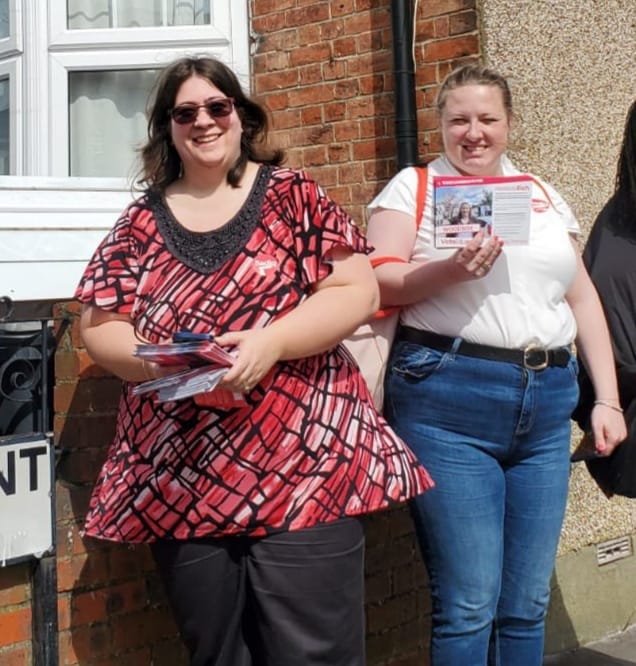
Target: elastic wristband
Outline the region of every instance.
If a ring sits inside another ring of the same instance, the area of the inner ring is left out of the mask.
[[[371,264],[373,268],[380,266],[386,263],[408,263],[405,259],[395,256],[382,256],[378,257],[374,257],[370,259]]]

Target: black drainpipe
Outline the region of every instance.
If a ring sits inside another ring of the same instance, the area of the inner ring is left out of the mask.
[[[395,125],[396,131],[397,165],[398,169],[418,164],[417,113],[415,94],[415,78],[413,57],[412,53],[413,43],[414,0],[391,0],[392,18],[395,104]]]

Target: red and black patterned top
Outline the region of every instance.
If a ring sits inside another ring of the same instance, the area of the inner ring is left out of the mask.
[[[426,472],[373,408],[366,386],[346,352],[341,347],[302,359],[277,363],[264,380],[247,395],[247,405],[226,410],[200,407],[191,399],[159,403],[149,394],[132,396],[130,383],[124,383],[115,436],[93,492],[85,527],[87,535],[124,542],[142,542],[164,537],[182,539],[208,535],[261,535],[280,530],[293,530],[377,510],[419,494],[433,485]],[[262,166],[243,209],[220,229],[205,233],[192,233],[176,222],[162,196],[151,192],[127,209],[93,255],[75,294],[79,300],[109,311],[129,314],[140,336],[156,343],[183,329],[214,334],[263,326],[292,310],[311,293],[313,284],[329,275],[328,254],[337,245],[366,253],[366,242],[349,217],[302,171]]]

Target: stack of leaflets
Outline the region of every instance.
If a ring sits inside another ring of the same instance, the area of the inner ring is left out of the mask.
[[[434,199],[435,248],[453,248],[465,246],[481,229],[486,237],[496,235],[509,245],[524,245],[529,243],[532,185],[532,178],[527,175],[503,177],[459,177],[437,176],[433,177]]]
[[[167,376],[140,383],[132,388],[134,396],[156,390],[158,401],[178,400],[215,389],[234,361],[235,355],[211,340],[199,340],[195,341],[137,345],[135,355],[146,360],[167,366],[186,366],[188,368]],[[242,401],[240,394],[235,394],[234,399]]]

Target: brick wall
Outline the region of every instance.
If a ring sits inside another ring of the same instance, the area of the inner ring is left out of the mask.
[[[254,90],[272,111],[272,138],[288,150],[288,165],[306,167],[359,222],[365,222],[364,206],[395,171],[391,17],[389,0],[251,0],[252,31],[255,36],[253,67]],[[146,547],[110,545],[82,538],[79,531],[86,509],[89,492],[113,430],[119,382],[91,364],[78,340],[76,303],[59,304],[56,315],[68,317],[71,323],[59,325],[56,357],[55,422],[56,445],[62,450],[56,492],[60,665],[179,666],[187,663]],[[367,609],[369,666],[421,666],[426,663],[427,621],[430,609],[425,572],[417,553],[410,518],[403,508],[367,518]],[[441,149],[432,105],[438,83],[454,63],[479,53],[476,0],[426,0],[419,2],[415,50],[420,159],[425,160]],[[0,570],[0,665],[25,666],[31,661],[30,629],[31,617],[29,565],[17,565]]]
[[[307,168],[359,224],[366,222],[366,205],[396,171],[396,162],[391,3],[383,0],[343,0],[317,3],[310,0],[252,0],[252,29],[256,36],[253,63],[254,92],[271,109],[272,140],[287,150],[287,164]],[[430,607],[425,570],[419,558],[408,511],[402,509],[367,518],[366,580],[368,665],[419,666],[426,663]],[[442,149],[434,106],[438,84],[459,60],[474,58],[479,54],[478,20],[475,0],[423,0],[419,3],[415,28],[415,71],[419,159],[427,162]]]
[[[251,0],[252,30],[255,36],[253,64],[254,93],[271,109],[272,128],[271,138],[287,151],[287,164],[307,168],[328,191],[360,223],[365,222],[365,206],[395,172],[394,102],[391,3],[387,0],[345,0],[318,2],[307,0]],[[458,60],[473,58],[479,53],[476,0],[420,0],[415,28],[416,100],[418,111],[418,142],[420,159],[426,161],[440,151],[441,145],[433,106],[438,84]]]

